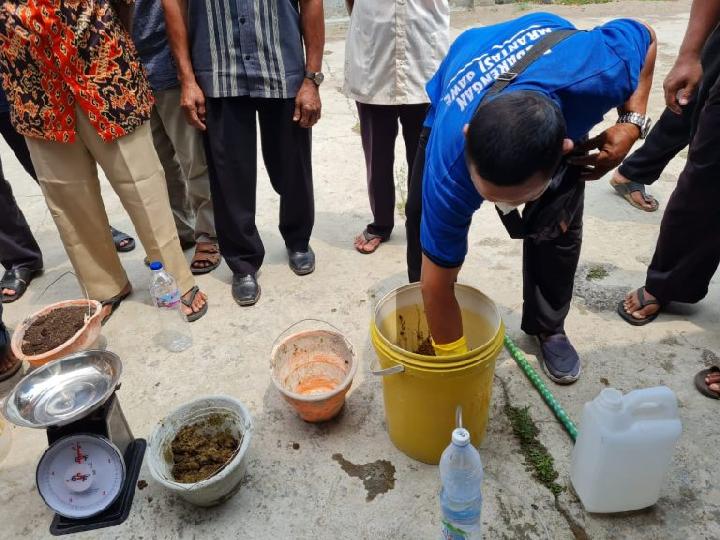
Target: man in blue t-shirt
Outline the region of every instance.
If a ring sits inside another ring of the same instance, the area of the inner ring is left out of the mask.
[[[589,31],[576,32],[550,48],[513,79],[513,66],[553,31],[575,29],[570,22],[553,14],[535,13],[497,25],[468,30],[457,39],[427,88],[431,103],[411,181],[407,209],[409,281],[421,280],[425,307],[436,351],[439,355],[460,353],[468,350],[453,286],[467,253],[467,236],[473,214],[484,200],[494,203],[512,238],[524,238],[524,307],[522,330],[539,338],[544,369],[553,381],[566,384],[576,381],[580,373],[579,357],[564,331],[581,244],[584,181],[597,179],[618,165],[637,139],[646,135],[650,120],[645,116],[656,54],[655,34],[647,25],[631,20],[615,20]],[[618,123],[590,140],[587,134],[610,109],[619,108]],[[501,74],[513,81],[501,92],[483,102],[483,97]]]

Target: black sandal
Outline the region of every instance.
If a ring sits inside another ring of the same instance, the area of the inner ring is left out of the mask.
[[[703,395],[712,399],[720,399],[720,393],[712,391],[708,386],[705,380],[706,377],[712,374],[720,373],[720,367],[716,366],[709,367],[711,368],[703,370],[696,374],[694,381],[695,385],[699,392],[703,394]]]
[[[126,299],[132,292],[132,288],[128,283],[128,288],[127,292],[122,292],[114,297],[109,299],[101,301],[101,306],[104,307],[110,305],[111,307],[110,312],[105,316],[101,322],[101,325],[105,325],[124,299]]]
[[[200,291],[199,286],[194,286],[186,294],[190,293],[189,301],[185,299],[185,295],[184,294],[181,300],[183,305],[192,309],[192,305],[197,295]],[[208,309],[208,304],[207,299],[203,307],[199,311],[186,315],[187,321],[191,323],[196,321],[205,315]]]
[[[15,291],[15,295],[10,295],[2,294],[2,303],[11,303],[21,298],[34,278],[42,273],[42,269],[34,270],[27,268],[13,268],[5,272],[0,283],[0,289],[11,289]]]
[[[136,244],[134,238],[118,230],[111,226],[110,229],[112,235],[113,241],[118,252],[129,252],[135,249]],[[125,240],[126,244],[122,245]]]
[[[643,326],[655,320],[659,315],[661,310],[659,310],[655,313],[643,319],[638,319],[632,316],[632,314],[625,311],[624,300],[619,302],[617,310],[619,315],[628,323],[634,326]],[[656,300],[647,299],[645,296],[645,286],[635,290],[640,306],[637,311],[651,305],[659,305],[662,309],[662,304]]]
[[[6,381],[11,378],[19,371],[22,366],[23,362],[19,359],[15,357],[11,350],[10,342],[3,348],[5,349],[4,354],[12,356],[15,360],[15,361],[10,368],[0,374],[0,382]]]
[[[388,238],[369,232],[367,228],[361,233],[361,235],[367,244],[372,240],[379,239],[380,241],[375,247],[372,251],[367,251],[359,247],[355,247],[357,251],[362,254],[367,255],[375,253],[382,243],[387,242]]]
[[[632,181],[628,183],[616,183],[611,179],[610,184],[619,195],[623,197],[626,201],[634,207],[647,212],[654,212],[658,210],[659,206],[659,202],[652,196],[646,192],[646,186],[637,182]],[[651,208],[647,209],[638,204],[632,197],[633,192],[640,192],[642,197],[645,202],[651,205]]]

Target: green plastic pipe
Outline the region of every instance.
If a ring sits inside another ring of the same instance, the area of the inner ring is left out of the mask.
[[[545,402],[553,412],[574,442],[577,438],[578,432],[577,428],[569,416],[547,387],[541,378],[527,360],[522,352],[509,336],[505,335],[504,340],[504,345],[512,357],[538,391]]]

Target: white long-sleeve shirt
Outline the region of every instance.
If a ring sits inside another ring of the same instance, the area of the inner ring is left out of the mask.
[[[449,47],[449,8],[447,0],[355,0],[346,43],[344,92],[346,96],[362,103],[381,105],[415,104],[429,102],[424,86],[433,76]]]

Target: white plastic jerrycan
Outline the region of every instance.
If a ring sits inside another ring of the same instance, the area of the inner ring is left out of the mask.
[[[633,391],[624,396],[618,389],[606,388],[592,401],[585,404],[579,434],[572,454],[571,481],[586,511],[596,513],[610,513],[637,510],[654,505],[658,500],[664,477],[669,467],[674,446],[682,431],[676,397],[669,388],[663,386]]]

